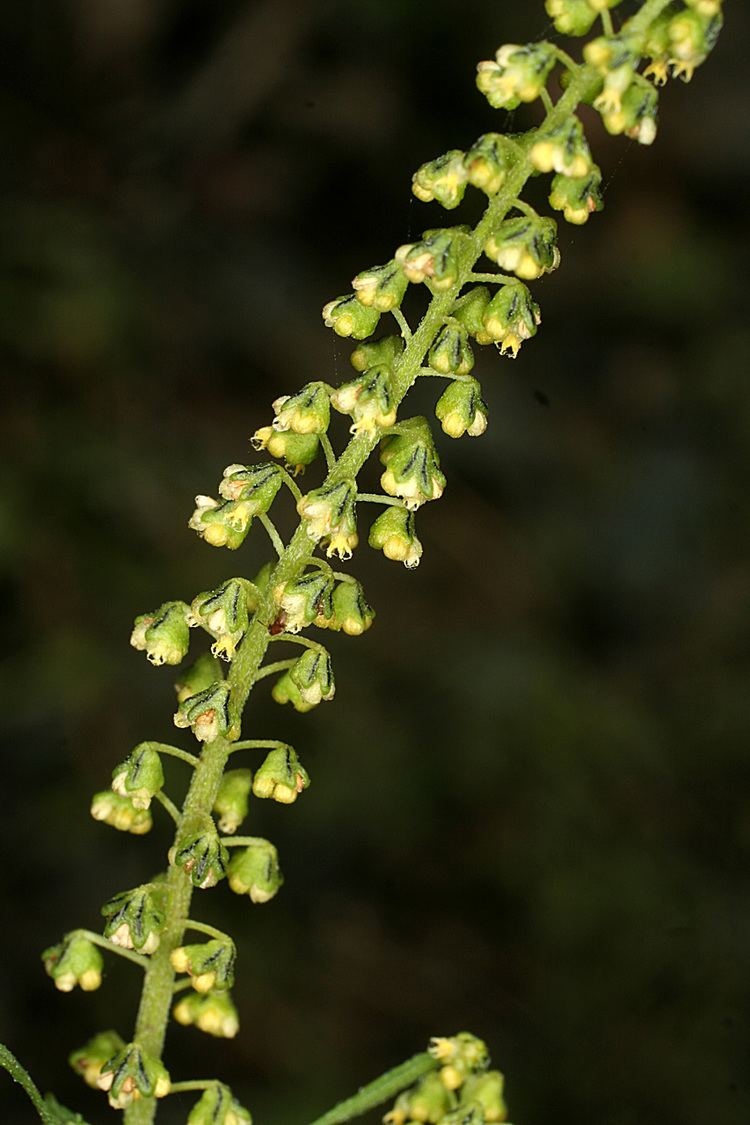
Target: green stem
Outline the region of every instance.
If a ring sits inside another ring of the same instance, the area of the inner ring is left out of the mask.
[[[141,746],[154,750],[155,752],[181,760],[195,767],[198,761],[198,757],[188,752],[176,747],[166,744],[151,741],[141,744]]]
[[[289,659],[271,663],[260,668],[255,678],[255,684],[264,678],[275,673],[288,670],[296,663],[296,659]],[[237,748],[235,743],[233,749]]]
[[[153,796],[162,806],[176,824],[180,823],[180,812],[176,805],[171,800],[163,791],[157,791]]]
[[[28,1073],[8,1048],[0,1043],[0,1066],[6,1070],[14,1081],[22,1087],[33,1104],[44,1125],[56,1125],[56,1121],[47,1107],[41,1094]]]
[[[386,1073],[362,1088],[353,1096],[343,1101],[313,1122],[312,1125],[339,1125],[363,1114],[389,1100],[421,1078],[438,1067],[438,1063],[429,1053],[421,1053]]]
[[[169,1094],[177,1094],[185,1092],[200,1091],[209,1090],[221,1084],[215,1079],[213,1080],[190,1080],[173,1083],[170,1088]]]
[[[274,548],[278,557],[282,556],[285,548],[283,541],[270,517],[264,513],[260,513],[258,517],[262,525],[265,529]]]
[[[187,919],[184,928],[191,930],[222,941],[232,941],[229,935],[209,924],[196,921],[191,919]]]
[[[76,929],[74,933],[103,949],[110,953],[117,955],[134,963],[145,969],[149,963],[148,957],[129,949],[124,948],[115,944],[103,936],[86,929]]]

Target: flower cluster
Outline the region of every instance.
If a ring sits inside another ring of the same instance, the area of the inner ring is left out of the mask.
[[[461,1033],[451,1038],[438,1037],[432,1040],[429,1051],[438,1064],[440,1069],[428,1073],[399,1095],[393,1107],[383,1117],[384,1125],[407,1125],[418,1122],[433,1125],[491,1125],[507,1121],[507,1110],[504,1098],[504,1076],[498,1071],[489,1069],[490,1062],[485,1043],[468,1033]]]

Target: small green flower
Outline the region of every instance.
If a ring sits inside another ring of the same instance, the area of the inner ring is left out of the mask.
[[[465,193],[468,178],[464,161],[466,155],[460,150],[452,150],[422,165],[413,176],[413,193],[422,202],[438,201],[445,209],[455,209],[461,202]]]
[[[381,315],[377,308],[365,306],[354,293],[334,299],[327,303],[322,310],[322,315],[326,326],[333,328],[337,335],[344,337],[352,337],[359,340],[366,339],[375,331]]]
[[[483,319],[485,310],[490,300],[489,290],[483,286],[477,286],[467,291],[454,305],[452,315],[480,345],[485,345],[493,342],[492,337],[487,333]]]
[[[278,466],[268,463],[250,466],[235,464],[227,466],[223,472],[223,477],[219,487],[219,493],[225,501],[241,501],[252,506],[254,516],[267,512],[271,506],[282,484],[282,474]]]
[[[435,1037],[430,1041],[429,1052],[441,1065],[440,1076],[447,1089],[458,1089],[470,1075],[485,1072],[489,1065],[489,1055],[485,1043],[469,1033],[463,1032],[451,1037]]]
[[[382,365],[392,369],[402,354],[404,346],[404,340],[398,336],[387,336],[377,341],[361,343],[351,354],[350,362],[357,371],[364,372],[371,368]]]
[[[270,425],[257,430],[251,438],[251,443],[256,450],[265,450],[273,457],[284,460],[286,464],[296,475],[314,460],[318,453],[320,445],[320,440],[318,434],[298,434],[291,431],[279,432]]]
[[[552,181],[549,202],[554,209],[562,211],[567,222],[577,225],[581,225],[587,222],[591,214],[602,210],[604,205],[601,190],[601,172],[595,164],[587,176],[575,178],[557,174]]]
[[[252,771],[245,768],[226,771],[222,778],[213,808],[213,812],[219,817],[218,826],[221,831],[229,835],[234,834],[247,816],[249,808],[249,796],[252,784]]]
[[[321,435],[327,431],[330,421],[330,411],[329,390],[324,382],[312,382],[307,384],[298,392],[293,395],[282,396],[273,402],[274,415],[273,429],[279,432],[291,431],[299,435]]]
[[[422,545],[416,535],[414,513],[404,507],[388,506],[372,524],[369,535],[369,545],[375,549],[382,550],[385,556],[394,561],[403,562],[407,568],[412,569],[418,565],[422,555]]]
[[[257,798],[270,798],[279,803],[286,804],[293,804],[301,792],[308,787],[310,783],[308,774],[302,766],[294,749],[290,747],[271,750],[260,767],[255,773],[252,791]]]
[[[110,1030],[96,1034],[82,1047],[72,1052],[69,1057],[69,1064],[76,1073],[80,1075],[88,1087],[97,1088],[98,1080],[101,1074],[102,1067],[125,1046],[124,1042],[117,1032]]]
[[[93,818],[109,825],[120,831],[125,831],[137,835],[147,834],[152,826],[152,817],[150,811],[142,808],[136,808],[131,799],[115,793],[111,790],[106,790],[93,795],[90,811]]]
[[[162,790],[164,783],[164,775],[160,755],[147,743],[140,743],[125,761],[115,768],[112,775],[112,790],[122,796],[129,798],[136,809],[148,809],[155,794]]]
[[[531,102],[537,99],[546,85],[548,77],[555,64],[554,46],[546,41],[524,46],[509,44],[498,49],[494,61],[481,61],[477,67],[477,86],[493,108],[513,109],[523,102]]]
[[[498,226],[485,244],[485,253],[503,269],[516,274],[521,279],[532,280],[557,268],[561,259],[557,245],[557,223],[552,219],[544,217],[522,216],[504,220]]]
[[[415,418],[401,423],[398,433],[382,442],[380,457],[386,469],[381,478],[381,485],[386,494],[401,498],[409,509],[415,510],[423,503],[441,498],[446,482],[440,468],[429,425],[424,418]]]
[[[71,992],[77,985],[83,991],[94,991],[100,987],[102,980],[103,958],[95,945],[85,938],[75,933],[68,935],[58,944],[48,948],[42,954],[45,970],[53,980],[57,989],[63,992]]]
[[[495,294],[486,307],[484,314],[484,326],[491,339],[501,344],[501,354],[508,352],[515,358],[523,342],[534,336],[541,321],[540,310],[527,287],[519,283],[503,285]]]
[[[316,568],[276,587],[274,591],[274,597],[279,610],[278,624],[287,632],[296,633],[313,623],[318,615],[330,616],[330,610],[333,580],[328,573]]]
[[[186,973],[190,976],[193,989],[199,993],[204,994],[213,990],[224,991],[234,984],[234,967],[236,959],[236,950],[233,942],[228,939],[214,939],[206,942],[177,947],[170,953],[170,963],[177,973]]]
[[[113,944],[125,949],[134,949],[146,955],[154,954],[160,943],[160,937],[165,925],[165,888],[157,883],[142,885],[116,895],[101,907],[101,912],[105,920],[104,934]]]
[[[487,1123],[505,1122],[507,1118],[507,1108],[504,1098],[504,1076],[497,1070],[468,1076],[461,1089],[461,1105],[468,1105],[476,1102],[481,1106],[483,1119]]]
[[[545,6],[547,13],[553,20],[556,31],[564,35],[581,36],[588,33],[597,18],[597,13],[591,5],[588,0],[545,0]]]
[[[448,1113],[457,1106],[457,1100],[455,1094],[447,1089],[436,1072],[426,1075],[413,1086],[399,1095],[393,1108],[383,1118],[384,1125],[404,1125],[408,1122],[428,1123],[428,1125],[436,1125]]]
[[[346,479],[331,485],[325,485],[303,496],[298,503],[297,510],[305,522],[308,536],[316,543],[324,539],[328,541],[327,556],[337,555],[342,559],[349,559],[358,542],[355,513],[357,490],[355,481]]]
[[[223,673],[219,660],[208,652],[200,656],[196,661],[182,672],[179,679],[175,684],[175,689],[178,703],[182,703],[188,698],[204,690],[222,677]]]
[[[367,369],[357,378],[341,385],[331,396],[331,403],[338,412],[348,414],[354,420],[349,432],[373,434],[377,428],[388,428],[394,424],[397,416],[391,388],[391,368],[382,362]]]
[[[703,63],[715,45],[723,25],[723,16],[720,9],[712,12],[706,11],[714,6],[704,1],[702,5],[696,2],[690,6],[692,10],[682,12],[674,15],[669,24],[668,32],[670,49],[670,61],[674,77],[680,77],[686,82],[690,81],[696,68]]]
[[[189,833],[181,838],[170,852],[170,863],[183,869],[195,887],[206,890],[214,886],[225,877],[229,858],[227,849],[221,844],[213,821],[208,820],[201,831]]]
[[[242,849],[233,849],[234,853],[229,864],[228,877],[229,886],[233,892],[243,895],[247,894],[253,903],[265,903],[275,896],[283,883],[283,878],[279,866],[277,850],[268,840],[258,839],[254,844]]]
[[[192,1109],[188,1118],[187,1125],[252,1125],[252,1118],[250,1113],[234,1098],[230,1089],[222,1084],[217,1084],[206,1090]]]
[[[587,176],[592,166],[591,153],[580,121],[576,116],[572,116],[554,129],[548,130],[535,142],[530,151],[529,158],[536,169],[544,173],[555,172],[566,176],[577,177]]]
[[[330,655],[322,649],[307,649],[297,660],[290,670],[290,677],[299,690],[302,698],[305,702],[314,706],[323,701],[328,701],[332,699],[335,693],[335,685]]]
[[[518,159],[517,150],[507,137],[496,133],[487,133],[480,137],[466,154],[464,162],[468,182],[489,196],[493,196],[502,188],[509,170]]]
[[[641,43],[638,36],[624,31],[621,35],[599,37],[586,44],[583,53],[586,62],[595,69],[603,81],[603,89],[594,101],[594,107],[603,115],[620,113],[622,97],[632,82],[635,75],[640,56]]]
[[[272,698],[279,704],[285,704],[290,703],[297,712],[305,713],[313,709],[315,705],[307,702],[303,698],[299,689],[287,671],[276,681],[272,689]]]
[[[235,550],[241,546],[248,534],[255,511],[255,503],[250,500],[225,501],[220,502],[208,496],[198,495],[195,499],[195,509],[188,523],[189,528],[195,531],[208,545]]]
[[[462,237],[467,231],[466,226],[446,229],[425,231],[421,242],[402,245],[396,252],[395,258],[400,264],[408,280],[414,283],[426,282],[432,292],[440,292],[450,288],[457,280],[459,266],[458,257]]]
[[[437,402],[435,412],[444,432],[455,439],[466,434],[471,437],[479,436],[485,432],[487,427],[487,408],[481,396],[481,387],[475,379],[466,379],[451,383]]]
[[[161,1062],[146,1052],[137,1043],[131,1043],[124,1046],[102,1066],[97,1086],[108,1093],[109,1104],[115,1109],[125,1109],[135,1101],[142,1097],[162,1098],[169,1093],[171,1085],[169,1074]]]
[[[373,309],[380,313],[391,311],[400,306],[408,286],[408,281],[399,265],[394,259],[387,263],[361,272],[353,279],[352,284],[356,297],[363,306]]]
[[[356,581],[340,582],[335,586],[332,597],[332,615],[328,618],[318,617],[315,622],[317,626],[343,632],[352,636],[358,636],[371,627],[375,614],[366,601],[361,584]]]
[[[602,112],[602,120],[608,132],[614,135],[624,134],[644,145],[652,145],[657,133],[658,107],[658,93],[647,80],[637,74],[628,88],[623,94],[618,111]]]
[[[443,325],[428,353],[427,359],[430,367],[439,374],[464,376],[469,374],[474,365],[474,357],[468,341],[468,332],[464,326],[457,322],[452,321]]]
[[[173,1016],[178,1023],[187,1026],[194,1026],[211,1036],[223,1038],[234,1038],[239,1030],[239,1020],[237,1010],[228,991],[211,991],[205,994],[190,993],[178,1001],[173,1010]]]
[[[187,654],[189,646],[188,606],[183,601],[171,601],[163,604],[155,613],[142,615],[136,618],[130,640],[130,644],[139,651],[145,651],[149,661],[157,667],[164,664],[178,665]]]
[[[207,688],[181,701],[173,719],[175,726],[181,729],[191,728],[196,739],[202,742],[209,742],[229,732],[229,684],[222,680],[214,683]]]
[[[191,618],[215,639],[211,649],[213,655],[229,661],[233,658],[237,647],[247,629],[249,621],[249,611],[253,590],[248,582],[241,578],[230,579],[214,590],[200,594],[193,601],[191,607]]]

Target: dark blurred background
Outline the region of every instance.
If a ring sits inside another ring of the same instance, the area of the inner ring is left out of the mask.
[[[536,286],[545,325],[515,364],[484,348],[478,363],[492,422],[484,440],[440,441],[448,491],[418,516],[425,559],[414,574],[361,547],[352,563],[379,615],[365,638],[332,637],[339,678],[336,702],[303,717],[274,706],[264,685],[253,698],[247,732],[295,742],[314,784],[294,809],[256,802],[251,828],[278,843],[287,884],[264,908],[222,891],[196,897],[195,910],[238,938],[240,1037],[227,1043],[175,1026],[166,1059],[178,1077],[222,1075],[262,1122],[299,1125],[439,1034],[469,1028],[489,1041],[517,1122],[732,1125],[750,1114],[750,800],[750,421],[746,206],[750,165],[745,5],[727,3],[727,32],[690,87],[668,86],[655,150],[590,132],[607,181],[606,212],[584,229],[561,227],[562,269]],[[97,927],[99,903],[159,869],[171,835],[163,816],[146,840],[117,834],[88,818],[87,800],[138,740],[174,738],[172,676],[127,647],[131,618],[171,597],[189,598],[233,572],[253,574],[269,552],[260,533],[237,556],[209,549],[185,528],[195,492],[214,492],[224,464],[247,459],[249,433],[269,420],[269,402],[312,378],[345,379],[350,348],[322,327],[319,310],[358,270],[387,259],[398,244],[445,220],[441,209],[411,199],[409,175],[422,161],[491,129],[531,125],[536,112],[493,113],[473,87],[473,65],[500,44],[548,34],[542,3],[256,0],[30,0],[2,8],[0,342],[6,386],[0,524],[5,643],[2,657],[4,904],[0,1033],[47,1087],[97,1125],[114,1117],[67,1069],[66,1054],[102,1027],[132,1028],[139,972],[115,959],[99,993],[62,997],[44,976],[37,952],[76,925]],[[3,1125],[31,1122],[29,1103],[0,1080]],[[191,1102],[176,1098],[159,1113],[165,1124],[184,1122]],[[412,410],[431,411],[435,384],[415,391]],[[184,782],[179,767],[168,774],[175,796]]]

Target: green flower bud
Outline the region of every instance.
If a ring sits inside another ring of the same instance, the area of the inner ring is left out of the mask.
[[[579,177],[586,176],[592,168],[591,153],[580,120],[575,116],[571,116],[563,124],[552,130],[546,131],[533,145],[529,154],[530,161],[538,171],[545,173],[553,171],[566,176]]]
[[[444,432],[455,439],[467,434],[472,437],[482,435],[487,427],[487,408],[481,396],[481,388],[475,378],[452,382],[437,402],[435,412]]]
[[[308,536],[317,543],[322,539],[328,539],[327,556],[337,555],[342,559],[349,559],[358,542],[355,513],[357,489],[354,480],[344,480],[332,485],[328,485],[314,490],[302,497],[297,505],[297,511],[305,521]]]
[[[409,509],[416,510],[422,503],[441,498],[446,482],[441,470],[429,426],[424,418],[415,418],[401,424],[400,432],[383,443],[380,457],[386,468],[381,477],[381,486],[388,495],[400,497]]]
[[[194,663],[184,670],[175,686],[178,703],[182,703],[186,699],[200,692],[222,678],[222,671],[220,661],[209,653],[201,655]]]
[[[136,808],[131,799],[115,793],[110,790],[106,790],[95,794],[92,799],[90,811],[93,818],[109,825],[120,831],[125,831],[137,835],[146,834],[152,828],[152,817],[150,811],[140,808]]]
[[[297,660],[290,670],[290,677],[298,688],[302,698],[305,702],[314,706],[323,701],[328,701],[332,699],[335,693],[335,684],[330,656],[326,652],[315,649],[307,649]]]
[[[451,150],[432,161],[425,163],[414,173],[412,189],[415,196],[422,202],[438,201],[445,209],[455,209],[461,202],[465,193],[467,181],[467,174],[464,162],[465,154],[460,150]]]
[[[283,460],[296,475],[316,458],[319,448],[320,440],[318,434],[298,434],[291,431],[277,431],[271,425],[257,430],[250,440],[256,451],[265,450],[272,456]]]
[[[509,284],[501,287],[487,305],[484,315],[485,328],[491,339],[501,344],[501,354],[508,352],[515,358],[523,342],[536,334],[541,318],[539,307],[534,301],[528,288],[521,284]]]
[[[252,1116],[233,1096],[229,1088],[218,1083],[203,1093],[200,1099],[192,1109],[188,1118],[187,1125],[252,1125]]]
[[[96,1088],[103,1066],[124,1047],[124,1042],[117,1032],[110,1030],[96,1034],[82,1047],[72,1052],[69,1057],[69,1064],[76,1073],[80,1075],[89,1087]]]
[[[252,784],[252,773],[250,769],[236,769],[225,772],[222,778],[213,808],[213,812],[219,817],[218,826],[221,831],[229,835],[234,834],[247,816],[249,808],[249,796]]]
[[[549,202],[554,209],[562,211],[567,222],[577,225],[581,225],[587,222],[591,214],[602,210],[604,205],[601,193],[601,173],[598,166],[594,166],[587,176],[579,178],[558,175],[552,180]]]
[[[461,1090],[461,1105],[467,1105],[473,1103],[477,1103],[481,1106],[483,1119],[487,1124],[506,1121],[507,1115],[507,1107],[503,1098],[504,1086],[504,1077],[500,1071],[488,1071],[482,1074],[470,1075],[466,1080]]]
[[[150,955],[159,947],[161,934],[165,924],[165,888],[158,884],[146,884],[117,894],[101,907],[101,912],[106,921],[103,934],[115,945],[127,949],[134,949],[143,954]]]
[[[164,775],[160,755],[146,743],[140,743],[122,764],[115,768],[112,777],[112,790],[124,797],[129,797],[135,809],[148,809],[155,794],[161,790],[164,784]]]
[[[195,531],[208,545],[235,550],[241,546],[248,534],[255,511],[253,501],[229,501],[219,502],[208,496],[199,495],[194,498],[196,506],[188,524],[189,528]]]
[[[474,357],[468,341],[468,332],[460,323],[450,322],[443,325],[430,349],[427,357],[429,366],[435,371],[444,375],[452,374],[461,376],[469,374],[474,365]]]
[[[80,935],[74,933],[68,935],[58,944],[48,948],[42,954],[45,970],[53,980],[57,989],[64,992],[70,992],[78,985],[82,991],[93,991],[99,988],[102,980],[103,958],[95,945]]]
[[[293,395],[280,397],[273,402],[274,418],[273,429],[280,432],[291,431],[299,435],[322,434],[327,431],[330,421],[330,412],[329,391],[323,382],[312,382],[305,385],[300,391]]]
[[[457,280],[459,266],[458,261],[458,250],[461,237],[466,231],[465,226],[439,230],[433,230],[424,232],[422,241],[403,245],[396,251],[395,259],[400,264],[408,280],[414,283],[426,282],[432,292],[440,292],[450,288]]]
[[[294,709],[300,713],[305,713],[313,709],[314,705],[307,702],[303,699],[301,693],[287,671],[277,680],[272,689],[272,698],[279,704],[291,703]]]
[[[712,7],[704,2],[702,6],[697,3],[690,5],[692,10],[679,13],[670,20],[668,31],[669,37],[672,71],[674,77],[680,77],[686,82],[690,81],[696,68],[702,64],[715,45],[723,25],[723,16],[720,10],[708,15],[701,11],[701,7]]]
[[[480,345],[492,343],[492,337],[487,333],[483,320],[484,313],[490,298],[489,290],[483,286],[477,286],[466,292],[454,305],[452,315]]]
[[[394,259],[384,265],[374,267],[360,273],[353,279],[352,284],[356,296],[362,305],[376,310],[381,313],[390,311],[400,306],[408,286],[408,282],[400,266]]]
[[[139,651],[145,651],[148,659],[155,667],[165,664],[174,665],[179,664],[187,654],[189,646],[188,607],[184,602],[178,601],[165,602],[154,614],[145,614],[136,618],[130,640],[130,644]]]
[[[441,1064],[440,1077],[447,1089],[458,1089],[469,1075],[486,1071],[489,1065],[489,1056],[485,1043],[469,1033],[462,1032],[452,1037],[435,1037],[430,1041],[429,1052]]]
[[[355,581],[339,582],[334,589],[332,597],[332,615],[328,618],[318,617],[315,623],[318,627],[344,631],[347,635],[358,636],[370,628],[375,616],[374,612],[366,602],[361,584]]]
[[[626,32],[620,35],[599,37],[586,44],[583,53],[586,62],[595,69],[603,81],[603,89],[593,102],[594,106],[602,115],[619,113],[623,95],[633,81],[640,55],[641,43],[639,37]]]
[[[359,340],[368,338],[375,330],[381,315],[377,308],[365,306],[358,298],[356,294],[349,294],[335,299],[327,303],[322,310],[322,315],[326,326],[333,328],[337,335],[344,337],[353,337]]]
[[[181,838],[175,847],[170,849],[169,862],[184,870],[195,887],[203,890],[214,886],[225,877],[229,858],[227,850],[220,842],[213,821],[207,821],[202,831],[191,833]]]
[[[229,660],[233,658],[237,646],[244,635],[249,622],[248,594],[252,592],[250,585],[245,579],[235,578],[227,581],[215,590],[199,594],[194,600],[191,606],[191,615],[194,622],[216,639],[210,650],[214,656]]]
[[[644,145],[650,145],[656,137],[657,129],[658,94],[648,81],[637,74],[621,99],[619,111],[602,112],[602,120],[608,132],[614,135],[624,134]]]
[[[414,514],[403,507],[388,506],[371,526],[369,537],[369,545],[375,549],[382,550],[385,556],[394,561],[403,562],[407,568],[412,569],[418,565],[422,555],[422,544],[416,536]]]
[[[561,259],[557,245],[557,223],[551,218],[522,216],[504,220],[489,238],[484,248],[486,254],[504,270],[515,273],[521,279],[532,280],[557,268]]]
[[[258,839],[254,844],[242,849],[235,849],[228,868],[228,880],[231,890],[238,894],[247,894],[253,903],[264,903],[274,897],[283,883],[283,877],[280,871],[277,850],[268,840]]]
[[[224,1038],[234,1038],[239,1030],[239,1020],[237,1010],[228,992],[212,992],[204,995],[193,993],[187,995],[178,1001],[173,1010],[173,1016],[178,1023],[187,1026],[191,1025],[212,1036]]]
[[[207,688],[183,700],[173,718],[174,725],[181,729],[191,728],[196,739],[202,742],[210,742],[229,731],[229,684],[222,680],[214,683]]]
[[[643,72],[644,78],[649,78],[658,86],[664,86],[668,80],[671,50],[669,30],[672,17],[669,13],[663,13],[649,26],[642,49],[643,56],[652,60]]]
[[[271,750],[260,768],[256,770],[253,782],[253,794],[259,798],[270,798],[281,804],[292,804],[300,793],[309,786],[309,776],[299,761],[296,752],[290,747]]]
[[[394,424],[397,415],[393,400],[391,388],[391,368],[383,363],[367,369],[360,377],[341,385],[331,396],[331,403],[341,414],[349,414],[354,421],[349,431],[354,434],[361,432],[371,434],[378,428],[388,428]]]
[[[392,1110],[383,1117],[384,1125],[404,1125],[407,1121],[437,1125],[446,1114],[456,1107],[457,1101],[455,1094],[446,1089],[437,1073],[428,1073],[412,1087],[400,1094]]]
[[[315,569],[276,587],[274,591],[274,597],[279,609],[279,624],[286,632],[295,633],[313,623],[318,615],[330,616],[330,609],[333,581],[328,573]]]
[[[545,0],[545,6],[547,13],[553,20],[556,31],[565,35],[580,36],[588,33],[597,18],[597,13],[590,4],[588,0]]]
[[[387,336],[377,341],[363,343],[351,353],[350,361],[355,370],[365,373],[369,368],[383,365],[392,368],[403,353],[404,343],[402,338],[398,336]]]
[[[124,1046],[104,1064],[97,1082],[97,1086],[108,1093],[109,1104],[115,1109],[124,1109],[141,1097],[149,1097],[162,1098],[169,1093],[171,1084],[168,1072],[160,1061],[143,1050],[138,1044],[131,1043]]]
[[[277,465],[267,463],[254,466],[246,466],[238,464],[229,465],[224,469],[223,478],[219,486],[219,492],[223,500],[247,503],[253,516],[268,512],[282,484],[282,474]]]
[[[477,65],[477,86],[493,108],[515,109],[522,102],[532,102],[539,97],[555,64],[554,46],[547,41],[523,46],[512,44],[504,45],[496,51],[495,61],[483,61]]]
[[[508,172],[518,158],[513,147],[503,135],[495,133],[488,133],[480,137],[466,154],[464,164],[468,181],[489,196],[496,194],[504,184]]]
[[[188,945],[175,948],[170,955],[170,963],[177,973],[186,973],[190,976],[192,987],[201,994],[214,990],[221,991],[231,988],[234,982],[234,967],[236,959],[236,950],[233,942],[229,938],[225,940],[215,939],[207,942]]]

